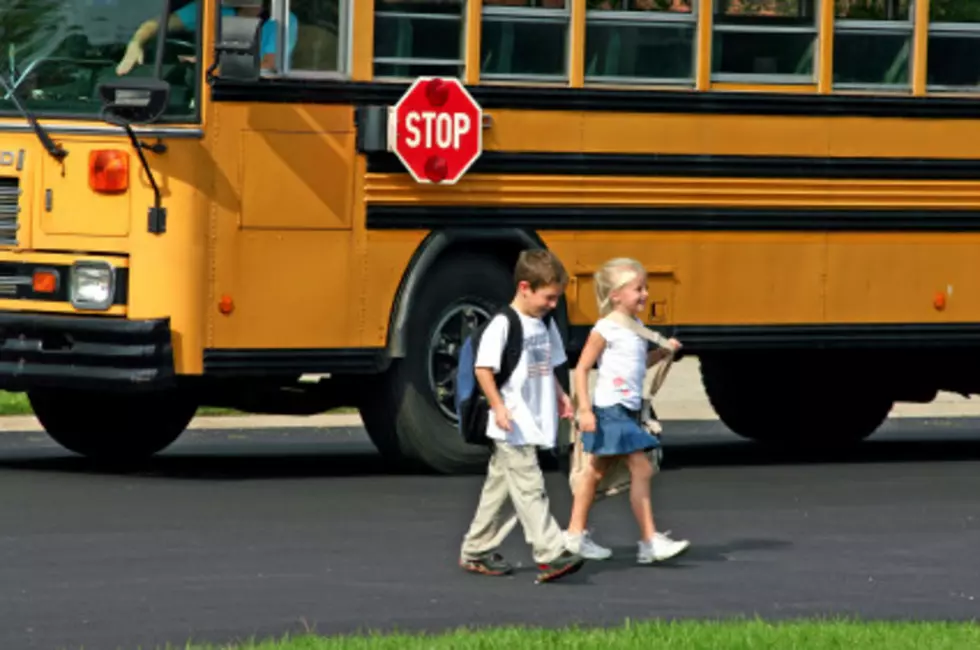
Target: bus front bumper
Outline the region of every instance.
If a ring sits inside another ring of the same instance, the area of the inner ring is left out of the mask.
[[[112,390],[157,389],[172,386],[175,378],[171,334],[169,319],[144,320],[138,321],[116,318],[0,312],[0,389],[17,391],[40,387]]]

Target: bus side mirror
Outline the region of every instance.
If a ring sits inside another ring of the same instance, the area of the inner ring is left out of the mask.
[[[219,75],[224,78],[247,81],[259,79],[260,73],[259,44],[261,21],[256,17],[232,16],[220,16],[220,41],[215,45],[216,61],[220,70]]]
[[[165,81],[157,78],[137,78],[121,77],[99,84],[98,91],[102,105],[103,117],[106,122],[120,126],[125,126],[136,123],[146,124],[156,122],[167,109],[171,85]]]

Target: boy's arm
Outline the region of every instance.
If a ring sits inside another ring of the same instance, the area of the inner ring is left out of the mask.
[[[512,430],[511,421],[514,419],[509,410],[505,406],[501,395],[497,388],[493,369],[485,367],[478,367],[473,370],[479,385],[487,399],[495,420],[497,426],[501,429],[508,432]]]
[[[556,389],[556,393],[559,399],[567,397],[567,393],[565,391],[557,375],[558,374],[554,374],[555,385]]]
[[[556,394],[559,406],[559,417],[561,418],[570,419],[574,417],[574,408],[570,396],[566,393],[556,374],[555,377]]]
[[[554,371],[563,365],[567,362],[567,357],[563,342],[554,320],[549,323],[548,327],[552,351],[552,373],[554,377],[557,398],[559,406],[559,416],[562,418],[572,418],[574,415],[574,409],[569,396],[564,389]]]
[[[495,409],[503,405],[502,397],[496,385],[493,369],[486,367],[476,367],[474,373],[479,385],[487,399],[491,409]]]
[[[501,362],[507,338],[507,320],[502,317],[496,317],[487,326],[476,354],[474,374],[480,387],[487,399],[489,405],[494,414],[494,418],[498,427],[506,431],[512,431],[511,423],[512,416],[504,404],[503,399],[497,386],[494,374],[500,371]]]

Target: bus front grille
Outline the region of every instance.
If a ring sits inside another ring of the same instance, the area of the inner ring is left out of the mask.
[[[20,209],[20,199],[21,191],[18,178],[0,178],[0,246],[16,246],[18,242],[18,220]]]

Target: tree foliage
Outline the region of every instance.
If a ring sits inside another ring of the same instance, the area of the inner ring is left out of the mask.
[[[888,15],[888,5],[894,5],[894,14],[900,8],[906,13],[910,0],[832,0],[835,4],[835,15],[841,18],[876,20],[886,19]],[[934,21],[953,22],[980,22],[980,0],[930,0],[930,19]],[[800,0],[716,0],[725,10],[750,15],[764,13],[786,16],[797,14]],[[631,8],[668,11],[674,7],[677,0],[632,0],[628,3]],[[621,9],[623,4],[622,0],[587,0],[587,8],[595,10]]]
[[[980,21],[980,0],[931,0],[930,7],[930,20],[934,21],[951,22],[976,22]]]
[[[70,29],[71,7],[63,0],[0,0],[0,57],[3,62],[2,69],[6,70],[8,57],[13,57],[18,60],[35,55],[59,42]]]

